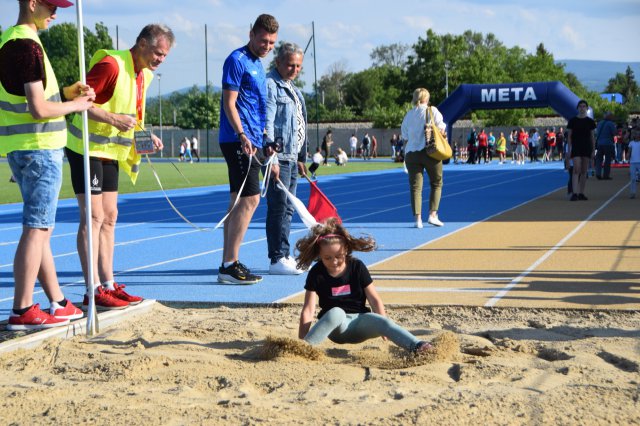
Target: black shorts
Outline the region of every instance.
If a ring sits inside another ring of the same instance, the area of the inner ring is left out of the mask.
[[[264,156],[259,148],[252,160],[249,170],[249,157],[242,151],[240,142],[229,142],[227,143],[220,143],[220,147],[228,167],[228,174],[231,193],[237,193],[242,185],[248,172],[247,180],[240,196],[245,197],[257,195],[260,193],[260,171],[261,167],[260,163],[264,163]],[[256,161],[256,156],[259,161]]]
[[[103,159],[96,157],[90,157],[90,165],[91,195],[98,195],[103,192],[118,192],[119,167],[118,161],[109,159]],[[72,186],[75,194],[85,194],[84,179],[84,160],[83,156],[65,147],[65,152],[70,165]]]

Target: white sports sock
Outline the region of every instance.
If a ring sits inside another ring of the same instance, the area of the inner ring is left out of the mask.
[[[114,280],[110,280],[102,283],[102,286],[106,289],[111,290],[115,290],[114,284]]]

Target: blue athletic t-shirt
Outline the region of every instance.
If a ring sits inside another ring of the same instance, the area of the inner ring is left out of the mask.
[[[244,132],[254,146],[261,148],[266,119],[266,111],[267,91],[265,71],[260,59],[251,53],[248,47],[244,46],[232,52],[225,61],[223,68],[222,86],[223,90],[230,90],[238,92],[236,104]],[[219,143],[239,142],[239,140],[224,111],[221,96]]]

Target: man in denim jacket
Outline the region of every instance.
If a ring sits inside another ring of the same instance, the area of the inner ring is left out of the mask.
[[[307,117],[305,102],[301,92],[293,83],[301,70],[304,54],[301,48],[293,43],[283,43],[278,52],[275,68],[271,70],[267,76],[267,108],[265,132],[266,142],[279,144],[283,149],[277,154],[279,173],[275,174],[289,192],[295,195],[296,191],[298,171],[302,176],[306,175],[307,137],[306,129]],[[295,275],[304,272],[296,267],[295,261],[290,255],[289,232],[294,209],[285,192],[277,186],[275,179],[270,179],[267,195],[266,233],[268,246],[268,255],[271,261],[268,273],[276,275]]]

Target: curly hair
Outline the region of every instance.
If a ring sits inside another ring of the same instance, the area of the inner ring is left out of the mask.
[[[306,236],[297,241],[296,246],[297,255],[296,260],[298,269],[306,270],[314,261],[318,261],[321,246],[339,242],[343,244],[346,250],[346,257],[348,262],[350,260],[354,251],[368,252],[376,249],[376,242],[371,236],[353,237],[347,230],[336,218],[329,218],[326,222],[314,226]]]

